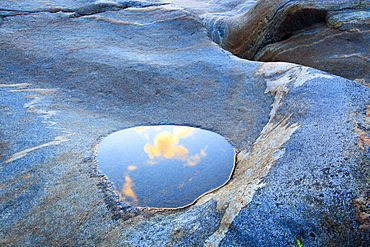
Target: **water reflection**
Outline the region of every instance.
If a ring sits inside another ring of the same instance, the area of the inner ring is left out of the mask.
[[[121,199],[131,205],[140,206],[171,208],[181,207],[190,204],[201,195],[224,184],[228,179],[233,169],[234,163],[234,151],[231,145],[221,136],[215,133],[201,129],[182,126],[141,126],[116,132],[104,138],[98,146],[97,164],[99,169],[113,182]]]

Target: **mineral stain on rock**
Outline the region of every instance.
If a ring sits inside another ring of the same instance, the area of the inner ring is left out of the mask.
[[[114,133],[102,139],[97,148],[97,165],[99,170],[106,175],[114,185],[116,192],[123,202],[136,206],[163,208],[178,208],[191,204],[200,196],[225,184],[229,179],[234,167],[234,151],[232,146],[221,136],[210,131],[184,126],[144,126],[126,129]]]

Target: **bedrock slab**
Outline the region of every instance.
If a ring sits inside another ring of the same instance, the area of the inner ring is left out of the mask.
[[[159,2],[137,2],[129,1],[105,2],[77,1],[69,6],[60,1],[49,1],[46,9],[44,1],[0,1],[2,20],[0,28],[0,137],[0,226],[0,245],[21,246],[53,245],[64,246],[293,246],[299,241],[306,246],[365,246],[369,241],[369,167],[370,89],[363,85],[316,69],[288,63],[253,62],[239,58],[222,48],[211,40],[200,16],[189,7]],[[173,210],[134,207],[120,201],[108,180],[95,164],[94,158],[97,141],[115,131],[131,127],[159,124],[187,125],[211,130],[226,137],[238,152],[236,168],[230,181],[222,188],[206,195],[189,207]]]
[[[261,0],[248,10],[237,14],[231,12],[227,15],[217,17],[210,15],[203,15],[203,21],[207,27],[212,38],[225,49],[240,57],[252,60],[265,61],[281,61],[295,63],[312,67],[359,82],[366,85],[370,83],[369,72],[370,66],[368,40],[369,42],[370,6],[370,1],[362,1],[342,0],[338,1],[300,0],[293,1],[281,0],[275,1]]]
[[[369,78],[370,64],[369,44],[370,36],[370,11],[347,10],[334,13],[328,14],[325,22],[314,25],[304,29],[285,40],[268,45],[262,49],[255,55],[254,59],[261,61],[283,61],[297,63],[312,67],[351,79],[370,87],[370,76]]]

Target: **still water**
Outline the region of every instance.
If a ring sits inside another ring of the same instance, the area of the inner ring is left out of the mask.
[[[121,200],[134,206],[164,208],[173,208],[182,207],[192,203],[201,195],[223,185],[230,177],[234,167],[234,151],[232,146],[221,136],[213,132],[191,127],[162,125],[163,126],[144,126],[126,129],[111,134],[103,139],[98,145],[97,161],[98,169],[107,176],[109,181],[113,182],[115,188]]]

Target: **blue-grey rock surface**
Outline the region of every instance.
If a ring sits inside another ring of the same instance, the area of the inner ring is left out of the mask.
[[[308,246],[368,246],[370,237],[370,90],[367,85],[368,71],[351,80],[313,68],[287,62],[257,62],[244,59],[261,51],[267,52],[273,44],[292,38],[293,44],[297,33],[314,25],[324,16],[335,32],[346,32],[350,29],[363,30],[356,33],[361,48],[358,53],[364,68],[369,67],[367,39],[369,1],[287,1],[233,1],[229,0],[211,1],[159,1],[26,0],[0,2],[0,246]],[[186,125],[211,130],[224,136],[235,147],[237,163],[232,178],[224,187],[200,197],[192,206],[172,210],[134,207],[120,201],[110,182],[96,167],[94,158],[98,141],[113,132],[124,128],[161,124]],[[286,17],[290,12],[300,22],[290,27]],[[332,65],[353,72],[344,59]],[[348,33],[337,33],[336,38],[348,37]],[[347,54],[337,54],[343,59]],[[353,20],[361,12],[361,18]]]

